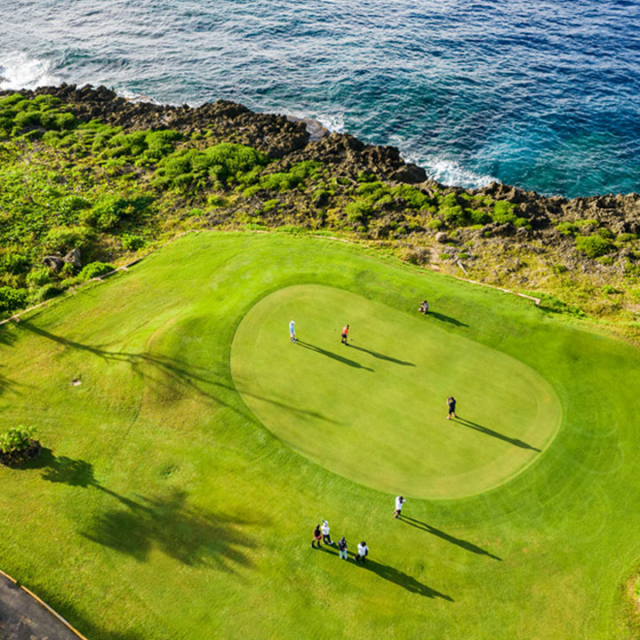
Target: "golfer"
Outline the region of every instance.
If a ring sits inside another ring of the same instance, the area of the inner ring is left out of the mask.
[[[367,546],[365,541],[358,544],[357,549],[356,561],[365,564],[365,559],[368,554],[369,550]]]
[[[341,340],[342,344],[348,345],[347,339],[348,339],[349,326],[348,324],[342,329]]]
[[[317,547],[319,550],[320,546],[320,541],[322,540],[322,536],[320,526],[321,525],[317,524],[313,532],[313,539],[311,545],[312,548],[315,548],[317,542]]]
[[[289,324],[290,340],[292,342],[296,342],[297,340],[295,333],[295,321],[292,320]]]
[[[338,543],[339,555],[341,559],[348,560],[347,542],[346,541],[345,537],[343,536]]]
[[[398,519],[401,515],[401,513],[405,500],[403,496],[397,496],[395,500],[395,506],[394,517]]]
[[[322,540],[324,544],[329,545],[334,545],[335,543],[331,540],[330,535],[330,528],[327,520],[323,520],[323,523],[321,527],[322,536]]]
[[[447,419],[456,418],[455,409],[456,411],[456,402],[455,397],[451,396],[447,398],[448,414]]]

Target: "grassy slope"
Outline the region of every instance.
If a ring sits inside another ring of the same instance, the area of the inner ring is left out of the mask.
[[[0,470],[0,551],[4,568],[51,602],[93,640],[271,637],[300,638],[364,637],[417,638],[627,638],[617,602],[618,585],[637,559],[639,483],[635,452],[640,438],[631,420],[636,408],[640,358],[634,348],[549,319],[526,302],[434,275],[386,264],[348,246],[312,240],[206,234],[184,238],[108,284],[90,288],[0,334],[0,407],[5,424],[36,423],[51,452],[32,470]],[[523,475],[481,496],[454,501],[410,501],[405,508],[413,523],[391,519],[392,497],[336,476],[291,451],[259,424],[234,390],[229,368],[231,342],[239,322],[257,300],[282,287],[303,283],[330,284],[410,313],[426,290],[434,308],[463,324],[443,323],[442,329],[498,349],[537,370],[553,385],[563,406],[563,426],[552,446]],[[309,550],[309,529],[322,517],[329,518],[335,535],[345,533],[352,546],[364,536],[373,554],[367,570],[340,562],[332,554]],[[70,381],[79,375],[83,383],[75,388]]]
[[[322,466],[366,485],[392,493],[425,498],[454,498],[477,494],[500,484],[532,461],[556,433],[562,416],[559,401],[544,379],[518,361],[481,344],[447,332],[440,324],[457,321],[435,310],[427,317],[399,312],[390,307],[335,288],[307,285],[285,288],[265,298],[248,313],[237,331],[232,350],[232,374],[237,389],[260,420],[285,442]],[[453,423],[446,421],[445,398],[454,392],[459,398],[458,415],[465,418]],[[287,334],[289,319],[297,318],[299,343],[292,349]],[[349,321],[351,325],[350,347],[340,345],[340,328]]]

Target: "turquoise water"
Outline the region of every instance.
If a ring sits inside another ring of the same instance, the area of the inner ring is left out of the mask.
[[[493,179],[546,193],[570,196],[640,191],[640,2],[626,0],[434,1],[379,0],[310,2],[282,0],[107,0],[5,0],[0,6],[4,34],[0,37],[0,86],[7,89],[62,82],[105,84],[128,96],[145,96],[164,102],[196,104],[221,98],[239,101],[254,109],[317,118],[331,129],[350,132],[369,142],[398,145],[405,157],[423,166],[432,177],[449,184],[479,186]]]

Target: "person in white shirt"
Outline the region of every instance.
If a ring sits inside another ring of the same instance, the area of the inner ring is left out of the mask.
[[[358,544],[357,549],[356,561],[365,564],[365,559],[368,554],[369,550],[367,545],[365,541]]]
[[[401,515],[401,513],[405,500],[403,496],[397,496],[395,500],[395,506],[394,517],[398,519]]]
[[[330,528],[327,520],[323,520],[321,528],[323,539],[323,543],[329,545],[334,545],[335,543],[331,540],[330,535]]]
[[[290,340],[292,342],[296,342],[297,340],[295,333],[295,321],[292,320],[289,324]]]

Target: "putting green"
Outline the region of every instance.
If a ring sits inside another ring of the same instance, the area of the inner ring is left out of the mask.
[[[320,285],[304,285],[285,288],[266,296],[248,312],[237,330],[232,347],[231,367],[234,383],[248,406],[269,430],[296,451],[333,472],[373,488],[420,498],[458,498],[481,493],[509,480],[536,460],[557,434],[562,417],[561,405],[552,387],[537,372],[508,355],[440,328],[428,317],[409,315],[349,292]],[[446,420],[446,396],[457,397],[459,421]],[[350,347],[340,344],[340,328],[348,322],[351,327]],[[289,343],[288,323],[295,319],[299,343]]]

